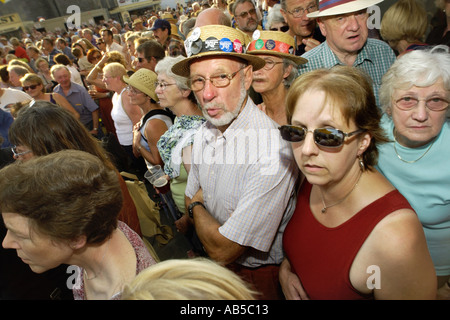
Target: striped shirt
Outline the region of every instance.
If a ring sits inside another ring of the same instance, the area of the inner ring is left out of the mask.
[[[257,267],[268,264],[280,264],[283,258],[282,235],[285,227],[295,208],[294,186],[298,173],[290,145],[281,139],[276,123],[256,107],[252,100],[248,99],[245,107],[223,134],[208,122],[204,123],[197,132],[194,139],[192,155],[192,164],[185,193],[189,198],[193,197],[201,186],[203,193],[203,199],[207,210],[221,225],[219,232],[225,237],[249,249],[234,262],[249,267]]]
[[[380,107],[378,96],[379,88],[381,84],[382,77],[390,67],[396,58],[395,54],[388,44],[382,41],[376,39],[368,38],[366,43],[358,54],[353,66],[357,67],[363,70],[369,75],[373,82],[372,84],[377,104]],[[331,68],[337,65],[344,65],[333,52],[326,41],[301,56],[309,60],[307,63],[299,66],[299,72],[302,74],[320,68]]]

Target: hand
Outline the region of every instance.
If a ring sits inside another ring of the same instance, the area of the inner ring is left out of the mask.
[[[302,40],[302,42],[305,46],[305,51],[308,51],[321,44],[320,43],[318,40],[317,40],[313,38],[306,38]]]
[[[183,234],[185,234],[188,232],[192,225],[188,216],[185,214],[179,219],[175,221],[175,224],[177,231]]]
[[[280,267],[279,275],[279,279],[284,295],[287,300],[309,300],[309,298],[302,286],[300,280],[296,274],[291,271],[291,267],[289,261],[285,258]]]
[[[94,129],[90,131],[90,134],[95,135],[93,136],[97,136],[98,132],[98,129]]]

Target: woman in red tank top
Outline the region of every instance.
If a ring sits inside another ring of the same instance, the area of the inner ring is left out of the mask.
[[[305,177],[298,195],[297,207],[284,233],[283,246],[286,256],[280,271],[280,280],[286,299],[433,299],[437,296],[435,274],[420,221],[406,200],[374,167],[378,157],[377,144],[386,141],[380,122],[381,112],[377,106],[370,83],[362,72],[352,67],[337,66],[329,70],[321,69],[302,75],[291,86],[286,102],[289,125],[279,127],[283,139],[291,142],[296,162]]]

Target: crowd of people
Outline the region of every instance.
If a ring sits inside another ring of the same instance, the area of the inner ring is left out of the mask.
[[[383,14],[380,31],[368,29],[368,8],[384,0],[283,0],[279,1],[213,0],[132,17],[134,21],[122,24],[113,20],[64,32],[41,33],[35,30],[21,38],[0,38],[0,129],[2,147],[0,169],[1,248],[0,299],[328,299],[450,299],[450,173],[446,156],[450,139],[450,1],[435,1],[439,10],[431,22],[418,0],[398,0]],[[173,226],[190,241],[194,257],[159,262],[144,242],[137,210],[120,171],[129,171],[149,185],[144,173],[162,166],[177,213]],[[76,265],[74,284],[68,289],[67,269]],[[121,152],[109,148],[104,139],[115,140]]]

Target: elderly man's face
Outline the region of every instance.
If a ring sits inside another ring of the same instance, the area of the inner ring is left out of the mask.
[[[318,7],[317,8],[316,0],[286,0],[286,10],[280,10],[286,22],[289,26],[289,32],[292,36],[309,37],[313,32],[316,25],[315,19],[311,19],[307,17],[307,14],[314,11],[317,11]],[[295,17],[294,15],[297,10],[300,12],[303,11],[303,12],[299,17]]]
[[[326,17],[318,19],[320,29],[322,33],[326,38],[329,46],[337,55],[353,54],[357,53],[364,45],[367,41],[368,35],[367,19],[368,19],[367,9],[351,13]]]
[[[59,83],[63,89],[67,89],[70,88],[71,84],[71,76],[70,71],[64,68],[61,68],[53,72],[53,76],[55,80],[55,81]]]
[[[190,65],[190,79],[202,78],[206,79],[203,89],[194,92],[197,99],[202,109],[204,117],[223,132],[232,122],[238,115],[247,96],[247,91],[252,83],[252,69],[250,65],[246,67],[242,63],[232,59],[219,57],[207,58],[197,60]],[[230,82],[228,86],[219,88],[215,87],[208,78],[225,74],[230,75],[237,72]]]
[[[256,29],[258,25],[258,21],[255,6],[250,2],[247,2],[237,5],[235,12],[235,19],[239,29],[245,32],[252,32]]]

